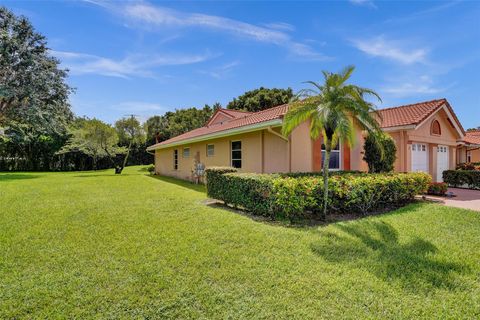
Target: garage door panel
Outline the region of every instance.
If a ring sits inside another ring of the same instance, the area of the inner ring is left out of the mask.
[[[448,170],[449,168],[449,151],[448,146],[440,146],[440,144],[437,148],[437,182],[443,182],[443,171]]]
[[[426,144],[417,143],[413,143],[411,148],[412,166],[412,171],[415,172],[419,172],[419,171],[428,173],[428,149]]]

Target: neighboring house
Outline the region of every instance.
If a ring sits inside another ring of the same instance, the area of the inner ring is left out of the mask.
[[[459,163],[466,162],[480,162],[480,129],[475,130],[467,131],[463,140],[464,144],[463,148],[459,148]]]
[[[323,148],[321,139],[314,141],[309,137],[309,126],[307,122],[296,128],[289,137],[281,136],[281,129],[283,118],[288,109],[288,105],[282,105],[258,112],[252,113],[221,109],[217,110],[205,126],[191,131],[149,147],[148,151],[155,151],[155,170],[158,174],[177,177],[183,179],[191,179],[195,162],[207,166],[235,166],[242,172],[272,173],[277,172],[302,172],[319,171],[322,167]],[[395,171],[401,172],[418,171],[429,172],[435,181],[441,181],[442,170],[454,169],[457,162],[457,148],[464,148],[463,141],[465,133],[453,110],[446,99],[430,101],[380,110],[383,130],[392,136],[397,146],[397,159],[395,163]],[[363,159],[364,132],[357,128],[356,143],[353,147],[341,144],[331,153],[330,170],[360,170],[365,171],[369,168]]]

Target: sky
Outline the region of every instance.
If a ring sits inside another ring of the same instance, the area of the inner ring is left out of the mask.
[[[226,2],[103,1],[99,0],[71,1],[0,1],[0,5],[29,18],[36,30],[47,37],[51,54],[59,58],[62,66],[70,70],[68,83],[77,89],[70,99],[74,112],[81,116],[95,117],[110,123],[126,115],[135,114],[144,120],[151,116],[186,107],[198,107],[219,102],[224,106],[233,98],[247,91],[260,87],[292,88],[295,92],[308,86],[305,81],[322,81],[322,70],[336,72],[348,65],[357,66],[350,82],[376,90],[382,98],[379,108],[402,105],[439,98],[447,98],[465,128],[480,126],[480,1],[379,1],[357,0],[346,1],[288,2]]]

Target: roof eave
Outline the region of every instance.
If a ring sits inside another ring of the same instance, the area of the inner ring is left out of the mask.
[[[416,126],[415,124],[411,124],[409,125],[403,125],[399,126],[385,127],[381,129],[386,132],[391,132],[405,130],[411,130],[416,128]]]
[[[213,133],[187,139],[165,144],[152,145],[145,150],[150,151],[188,144],[193,143],[205,141],[213,139],[226,137],[234,135],[256,131],[268,128],[269,127],[282,126],[282,119],[275,119],[251,125],[234,128]]]

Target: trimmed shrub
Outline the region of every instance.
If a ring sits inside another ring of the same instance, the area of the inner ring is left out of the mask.
[[[153,165],[151,165],[147,167],[147,171],[151,174],[154,174],[155,172],[155,166]]]
[[[206,184],[207,190],[207,195],[212,198],[217,199],[221,199],[225,198],[224,192],[225,190],[224,186],[224,182],[225,178],[223,176],[224,174],[229,173],[237,172],[237,169],[232,167],[209,167],[205,170],[207,182]]]
[[[434,182],[430,183],[427,193],[427,194],[434,195],[439,195],[444,196],[446,193],[448,189],[448,187],[447,183],[441,182]]]
[[[282,177],[300,178],[307,177],[323,177],[323,171],[319,171],[315,172],[301,172],[283,173],[278,174]],[[337,171],[333,171],[329,172],[329,177],[334,176],[352,174],[361,174],[365,172],[359,171],[351,171],[339,170]]]
[[[369,173],[385,173],[392,172],[394,168],[394,163],[396,159],[396,147],[395,142],[391,136],[385,133],[374,135],[368,135],[365,141],[364,146],[365,153],[363,159],[367,162],[369,169]],[[380,150],[382,146],[383,150]],[[383,153],[383,157],[381,156]]]
[[[403,205],[413,200],[415,195],[425,193],[432,178],[428,174],[422,173],[393,173],[391,174],[365,174],[357,176],[351,175],[333,176],[330,180],[330,194],[331,208],[335,211],[349,213],[360,213],[365,214],[371,211],[378,210],[386,207]]]
[[[323,178],[319,175],[292,177],[276,174],[233,173],[231,168],[207,168],[207,196],[223,201],[227,204],[242,208],[255,214],[277,218],[287,218],[291,220],[302,217],[309,212],[315,214],[323,210]],[[372,174],[344,172],[340,174],[335,174],[329,178],[329,196],[328,205],[330,212],[366,213],[386,207],[402,205],[414,199],[415,195],[426,192],[431,181],[429,174],[421,173]]]
[[[468,170],[447,170],[443,172],[443,181],[450,186],[457,187],[467,187],[473,189],[480,189],[480,171]]]

